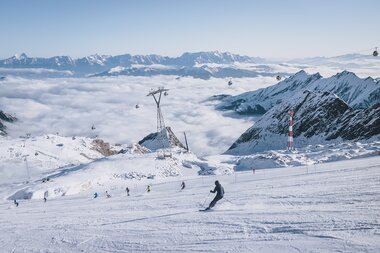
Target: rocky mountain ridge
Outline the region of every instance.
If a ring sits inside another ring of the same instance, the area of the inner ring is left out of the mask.
[[[380,102],[380,82],[370,77],[364,79],[357,77],[353,72],[344,71],[328,78],[324,78],[318,73],[310,75],[302,70],[292,76],[272,86],[258,90],[246,92],[236,96],[232,96],[220,97],[221,104],[217,105],[217,109],[222,110],[233,110],[237,113],[243,115],[262,115],[273,107],[289,100],[294,94],[305,90],[314,91],[326,91],[337,95],[350,106],[356,109],[363,109],[368,108]]]
[[[372,138],[379,138],[380,132],[380,103],[374,105],[366,109],[355,109],[350,106],[335,94],[329,92],[315,91],[304,91],[296,94],[292,97],[267,111],[257,122],[240,136],[226,152],[227,154],[240,155],[245,155],[260,151],[268,150],[285,149],[287,145],[287,138],[289,126],[289,111],[294,111],[293,122],[294,142],[296,147],[304,147],[311,144],[319,144],[333,141],[348,140],[352,141],[365,140]]]

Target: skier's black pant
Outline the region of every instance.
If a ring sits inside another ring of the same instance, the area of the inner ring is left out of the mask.
[[[215,197],[211,202],[209,205],[209,209],[210,208],[214,207],[217,202],[224,197],[222,196],[217,196],[219,195],[215,196]]]

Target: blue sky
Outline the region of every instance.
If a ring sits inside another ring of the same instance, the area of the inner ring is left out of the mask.
[[[254,0],[141,0],[132,1],[122,0],[55,0],[0,0],[0,58],[6,58],[16,53],[24,52],[31,56],[69,55],[73,57],[80,57],[96,53],[113,55],[126,53],[139,54],[156,54],[176,56],[184,52],[218,50],[254,56],[284,58],[318,56],[330,56],[359,51],[380,45],[380,1],[376,0]]]

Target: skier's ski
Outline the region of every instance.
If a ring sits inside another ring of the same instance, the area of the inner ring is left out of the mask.
[[[205,212],[212,211],[212,209],[208,208],[204,209],[200,209],[199,211],[201,212]]]

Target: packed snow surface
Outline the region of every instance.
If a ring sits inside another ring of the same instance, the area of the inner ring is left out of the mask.
[[[15,207],[9,200],[2,200],[0,204],[0,243],[3,252],[138,252],[142,251],[157,252],[380,252],[380,155],[369,158],[320,164],[310,170],[303,166],[299,167],[242,172],[227,175],[180,178],[186,182],[186,188],[180,192],[180,181],[154,181],[151,193],[146,193],[144,184],[135,186],[127,183],[122,187],[103,189],[98,198],[93,199],[91,191],[76,195],[50,199],[45,204],[41,199],[19,200],[19,206]],[[204,203],[209,203],[213,195],[208,193],[217,178],[225,188],[226,195],[211,212],[198,212]],[[124,190],[127,185],[131,188],[131,196],[127,196]],[[112,197],[105,198],[104,190],[108,190]]]

